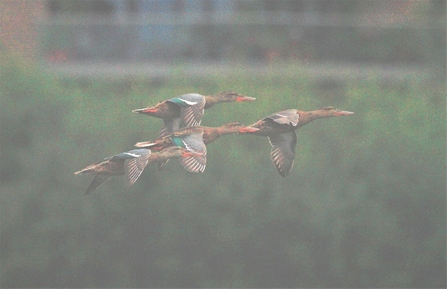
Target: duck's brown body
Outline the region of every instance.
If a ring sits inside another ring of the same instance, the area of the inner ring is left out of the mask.
[[[173,146],[180,146],[193,151],[201,153],[201,155],[196,157],[179,159],[182,165],[186,170],[193,172],[202,172],[205,170],[206,162],[206,145],[214,141],[224,135],[237,133],[242,134],[251,133],[259,129],[245,126],[239,123],[230,123],[219,127],[213,127],[197,126],[187,127],[173,132],[165,136],[149,142],[138,142],[135,146],[143,148],[149,148],[155,151],[164,149]],[[163,161],[158,164],[159,171],[163,168],[167,161]]]
[[[127,182],[130,187],[139,177],[148,163],[163,161],[170,158],[189,157],[197,156],[197,153],[191,152],[183,148],[177,147],[168,147],[170,148],[153,153],[148,149],[137,149],[107,158],[103,161],[89,166],[79,171],[75,172],[75,174],[94,174],[95,176],[84,194],[86,195],[90,193],[110,178],[113,176],[127,175]]]
[[[231,134],[245,134],[257,132],[258,130],[257,128],[245,126],[239,123],[234,122],[217,127],[196,126],[183,128],[161,138],[159,138],[153,141],[145,142],[140,142],[135,145],[137,147],[150,147],[151,149],[156,151],[175,145],[174,140],[176,138],[181,138],[188,135],[200,133],[203,133],[202,137],[204,145],[206,145],[214,141],[224,135]]]
[[[295,150],[297,139],[295,130],[312,121],[319,118],[325,118],[335,116],[344,116],[353,115],[353,112],[339,110],[333,107],[327,107],[313,111],[304,111],[293,109],[286,110],[275,113],[258,121],[250,126],[260,130],[253,132],[254,135],[267,136],[272,146],[271,154],[271,158],[280,175],[284,177],[288,175],[294,164]]]
[[[339,110],[332,107],[328,107],[313,111],[304,111],[293,109],[278,112],[260,120],[249,127],[254,127],[260,129],[252,134],[263,136],[268,136],[280,134],[291,131],[295,130],[316,119],[329,117],[336,116],[345,116],[353,114],[352,112],[344,111]]]
[[[195,93],[191,93],[172,98],[161,102],[155,106],[146,108],[133,110],[133,112],[152,116],[163,119],[164,125],[159,136],[164,136],[177,130],[182,127],[196,126],[201,124],[204,112],[204,110],[212,106],[217,103],[230,102],[239,102],[254,101],[255,98],[242,95],[231,91],[227,91],[213,95],[205,96]]]

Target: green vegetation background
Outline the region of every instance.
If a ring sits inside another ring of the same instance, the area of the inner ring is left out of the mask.
[[[446,287],[446,184],[445,83],[411,80],[396,83],[379,81],[376,77],[335,86],[311,80],[300,74],[293,75],[293,67],[285,68],[284,73],[261,76],[241,75],[234,77],[215,75],[202,79],[189,79],[180,69],[173,71],[170,79],[150,81],[144,78],[119,81],[71,80],[55,80],[33,67],[3,55],[2,60],[1,93],[1,287]],[[297,158],[293,172],[285,179],[279,176],[269,158],[270,147],[266,138],[254,136],[227,136],[209,145],[207,169],[204,174],[189,174],[172,160],[161,173],[152,164],[132,188],[125,188],[119,177],[110,181],[88,196],[83,196],[91,176],[75,176],[73,172],[105,157],[130,149],[135,142],[153,139],[160,128],[161,120],[130,113],[134,110],[186,92],[213,93],[231,89],[258,99],[255,103],[221,104],[206,112],[203,125],[214,126],[233,121],[249,124],[276,111],[289,108],[310,110],[329,105],[356,112],[355,116],[318,120],[298,130]]]

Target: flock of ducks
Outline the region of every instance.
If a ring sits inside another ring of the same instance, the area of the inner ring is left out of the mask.
[[[200,126],[204,110],[218,103],[229,102],[250,102],[257,99],[229,91],[206,96],[195,93],[186,94],[163,101],[152,107],[132,110],[136,113],[161,118],[164,124],[157,138],[153,141],[139,142],[134,145],[139,148],[109,157],[100,162],[90,165],[74,174],[91,174],[95,175],[85,193],[87,195],[113,176],[125,175],[128,186],[132,185],[139,177],[149,163],[157,162],[160,171],[170,158],[178,158],[181,164],[187,171],[199,173],[204,171],[206,166],[206,145],[226,134],[251,134],[268,137],[271,147],[271,158],[277,170],[282,177],[287,177],[293,166],[297,139],[295,130],[315,119],[336,116],[344,116],[353,115],[353,112],[340,110],[333,107],[326,107],[312,111],[302,111],[294,109],[290,109],[274,113],[248,126],[235,122],[226,124],[219,127]]]

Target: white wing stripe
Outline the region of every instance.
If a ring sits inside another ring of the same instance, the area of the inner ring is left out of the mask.
[[[198,103],[197,101],[193,102],[195,101],[189,101],[182,98],[179,98],[181,101],[189,105],[194,105]]]
[[[140,155],[128,152],[127,152],[123,154],[131,156],[135,158],[140,157]]]

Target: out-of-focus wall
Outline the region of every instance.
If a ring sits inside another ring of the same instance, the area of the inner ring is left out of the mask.
[[[192,63],[195,68],[200,64],[215,69],[218,64],[227,64],[232,70],[235,63],[245,63],[252,68],[256,65],[293,63],[302,66],[323,64],[325,70],[332,66],[355,66],[355,72],[359,65],[369,69],[373,65],[388,67],[392,70],[409,71],[409,66],[415,68],[419,76],[420,67],[431,69],[433,76],[441,75],[440,79],[445,79],[445,0],[295,0],[262,0],[257,1],[231,0],[99,0],[76,1],[55,0],[0,0],[1,29],[0,34],[0,48],[21,56],[27,60],[38,61],[53,72],[59,73],[99,75],[110,72],[118,76],[136,72],[135,63],[142,64],[142,71],[159,75],[167,65],[187,64]],[[159,64],[160,69],[156,70],[154,64]],[[90,63],[95,69],[87,68]],[[123,64],[129,67],[123,70]],[[349,74],[358,76],[357,72]]]
[[[29,61],[33,61],[37,60],[38,43],[37,36],[38,33],[36,24],[38,19],[45,13],[45,2],[42,0],[0,0],[0,12],[1,30],[0,34],[1,48],[9,51],[14,54],[19,55]]]

